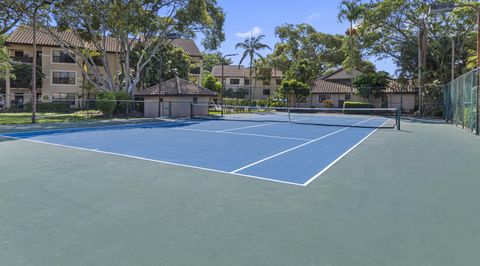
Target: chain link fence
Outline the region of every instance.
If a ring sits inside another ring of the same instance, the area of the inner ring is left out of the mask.
[[[478,125],[479,121],[478,112],[479,105],[478,100],[478,83],[477,78],[478,80],[479,69],[474,70],[469,72],[454,80],[446,85],[444,98],[445,104],[445,112],[447,121],[452,123],[457,126],[478,134]]]

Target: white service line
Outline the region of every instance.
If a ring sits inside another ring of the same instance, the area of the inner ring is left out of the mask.
[[[159,160],[152,159],[136,156],[118,153],[104,151],[96,149],[92,149],[79,147],[67,145],[51,143],[47,142],[21,138],[9,136],[1,136],[4,137],[24,141],[41,144],[74,149],[98,153],[123,157],[135,159],[152,162],[160,163],[168,165],[178,166],[188,168],[219,173],[228,174],[256,179],[261,180],[273,182],[304,187],[305,185],[303,184],[285,181],[256,176],[252,175],[233,173],[226,171],[208,168],[189,165]]]
[[[307,141],[311,141],[311,139],[302,138],[288,137],[272,135],[258,134],[248,133],[234,132],[216,131],[199,129],[179,128],[170,128],[168,129],[185,131],[202,132],[211,133],[224,134],[235,135],[250,136],[257,137],[270,138],[279,139],[290,140]]]
[[[330,168],[341,159],[357,147],[369,137],[373,134],[378,130],[378,128],[374,130],[365,137],[358,142],[352,147],[344,153],[341,155],[331,163],[328,165],[318,173],[312,177],[306,182],[305,181],[304,186],[307,186],[317,178],[327,171]],[[390,121],[392,119],[389,119],[383,123],[380,127],[383,127],[386,123]]]
[[[343,128],[328,134],[312,140],[294,147],[283,151],[273,155],[260,160],[235,170],[230,173],[236,173],[243,170],[251,167],[255,165],[259,164],[263,162],[279,156],[281,155],[297,149],[305,146],[323,139],[341,132],[349,128],[350,127],[345,127]],[[367,122],[373,119],[374,118],[370,118],[368,119],[360,122],[353,125],[354,126]]]
[[[224,130],[216,131],[219,132],[229,132],[231,131],[244,129],[251,128],[261,127],[266,126],[273,125],[276,123],[268,123],[266,124],[254,125],[241,127],[228,129]]]

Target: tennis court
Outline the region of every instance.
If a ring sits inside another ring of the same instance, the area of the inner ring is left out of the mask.
[[[376,129],[384,117],[364,122],[372,128],[306,125],[286,122],[265,122],[210,120],[190,120],[169,122],[153,121],[146,123],[103,126],[57,129],[62,125],[50,125],[2,127],[4,137],[0,137],[0,264],[5,265],[274,265],[478,265],[479,234],[478,180],[480,148],[478,138],[448,124],[407,121],[402,121],[402,130]],[[372,132],[368,138],[307,186],[303,185]],[[305,145],[241,171],[235,175],[229,174],[234,170],[303,144]],[[253,175],[278,181],[291,181],[294,185],[246,177],[238,174]],[[369,119],[361,117],[354,124]],[[308,142],[332,134],[313,143]],[[157,159],[171,161],[166,164]]]
[[[367,138],[379,128],[389,124],[394,127],[395,123],[392,119],[383,115],[369,114],[340,114],[336,113],[324,114],[303,113],[297,110],[294,114],[276,112],[246,113],[226,115],[221,119],[198,119],[90,128],[80,128],[34,131],[4,134],[3,136],[23,140],[127,157],[186,167],[206,170],[294,185],[306,186],[326,171],[335,163]]]

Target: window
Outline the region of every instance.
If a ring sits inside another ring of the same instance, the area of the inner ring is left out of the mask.
[[[198,101],[197,97],[193,97],[193,102],[195,105]]]
[[[330,100],[331,98],[331,96],[329,95],[323,94],[319,94],[319,103],[323,103],[324,100]]]
[[[24,52],[22,51],[15,51],[15,57],[24,57]]]
[[[269,86],[270,85],[270,81],[263,81],[263,85],[265,86]]]
[[[52,74],[52,84],[58,84],[75,85],[76,83],[76,72],[69,72],[53,71]]]
[[[282,79],[276,79],[276,85],[279,86],[281,85]]]
[[[264,89],[263,91],[263,95],[270,95],[270,90],[268,89]]]
[[[245,79],[244,81],[244,85],[250,85],[250,79]]]
[[[57,63],[75,63],[71,55],[61,50],[52,50],[52,62]]]
[[[60,92],[62,93],[52,93],[52,102],[63,103],[69,104],[70,105],[75,105],[75,93],[64,93]]]
[[[238,85],[240,82],[240,80],[238,79],[230,79],[230,84],[234,85]]]

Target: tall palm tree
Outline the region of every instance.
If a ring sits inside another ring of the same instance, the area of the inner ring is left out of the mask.
[[[353,50],[354,34],[355,36],[354,29],[354,25],[362,16],[364,11],[364,7],[361,3],[360,4],[361,0],[342,0],[340,4],[340,11],[338,15],[338,19],[341,23],[346,20],[350,23],[350,26],[348,34],[350,37],[350,48],[351,56],[353,56]],[[353,71],[354,65],[350,71],[351,77],[351,87],[350,98],[353,93]]]
[[[250,61],[249,68],[250,88],[249,92],[249,96],[250,102],[252,99],[252,92],[251,87],[253,62],[254,62],[255,57],[260,57],[258,58],[263,59],[263,57],[259,52],[260,50],[267,49],[271,50],[271,48],[267,45],[261,42],[265,35],[257,35],[259,36],[247,38],[244,42],[237,43],[235,46],[235,50],[236,49],[240,48],[244,50],[242,57],[239,64],[239,67],[247,56],[249,57]]]

